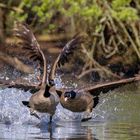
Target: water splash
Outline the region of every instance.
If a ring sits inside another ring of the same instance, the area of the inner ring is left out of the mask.
[[[135,94],[124,90],[119,89],[117,90],[111,91],[107,94],[101,94],[100,98],[100,102],[97,106],[93,111],[93,115],[91,116],[94,118],[90,121],[98,121],[103,122],[101,121],[131,120],[140,121],[140,112],[136,110],[139,106],[140,95],[136,93],[138,91],[135,91]],[[5,89],[0,89],[0,122],[7,123],[5,124],[20,123],[24,124],[29,123],[35,123],[35,124],[39,122],[40,121],[33,116],[30,116],[29,109],[22,105],[22,100],[27,100],[30,98],[31,94],[30,92],[24,92],[24,91],[12,88],[11,89],[7,88]],[[55,120],[53,121],[80,121],[81,119],[82,113],[74,113],[66,109],[65,109],[59,104],[57,107],[57,109],[53,119]],[[44,122],[48,122],[49,120],[49,115],[45,114],[39,114]]]
[[[137,111],[140,105],[139,101],[140,99],[140,95],[136,93],[138,93],[139,89],[138,88],[136,89],[134,85],[130,85],[122,88],[116,89],[118,90],[111,91],[106,94],[101,94],[100,97],[99,103],[95,109],[93,109],[92,120],[90,121],[98,121],[103,122],[107,121],[122,120],[132,119],[136,121],[140,121],[140,112],[138,111]],[[29,123],[35,123],[35,124],[39,122],[39,120],[29,114],[29,109],[22,105],[22,100],[27,100],[30,98],[31,94],[30,92],[24,92],[24,91],[12,88],[10,89],[8,88],[4,89],[0,88],[0,122],[7,123],[5,124],[20,123],[24,124]],[[54,121],[80,121],[83,114],[84,113],[74,113],[66,109],[65,109],[59,104],[57,108],[56,112],[53,118]],[[67,85],[74,87],[77,87],[78,83],[74,83],[72,79],[70,80],[70,76],[68,81],[66,77],[66,79],[62,79],[64,80],[66,84],[63,83],[60,75],[56,75],[55,81],[56,85],[57,88],[64,87]],[[23,79],[28,81],[29,82],[37,82],[37,81],[36,77],[40,74],[36,70],[35,74],[23,75]],[[13,71],[11,75],[6,75],[12,71],[9,69],[5,69],[6,72],[0,75],[1,78],[6,76],[6,78],[11,79],[12,76],[20,77],[22,75],[16,71]],[[49,120],[49,115],[43,114],[39,114],[41,117],[43,122],[48,122]],[[68,83],[69,80],[70,82]]]
[[[20,90],[12,88],[11,89],[7,88],[5,89],[1,89],[0,92],[0,122],[7,124],[16,123],[25,123],[29,121],[32,122],[32,121],[36,121],[36,118],[30,117],[30,115],[28,109],[27,107],[26,109],[24,105],[22,105],[22,100],[28,100],[31,95],[29,92],[24,92]]]

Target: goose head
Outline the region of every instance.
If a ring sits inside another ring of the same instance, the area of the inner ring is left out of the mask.
[[[64,93],[64,97],[65,101],[72,99],[75,99],[76,95],[76,92],[72,90],[73,91],[68,91]]]

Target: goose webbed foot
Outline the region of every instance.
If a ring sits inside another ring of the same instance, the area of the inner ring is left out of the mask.
[[[92,113],[90,112],[85,112],[83,117],[81,121],[82,122],[84,122],[90,120],[92,117]]]
[[[83,118],[81,121],[81,122],[85,122],[93,118],[91,117],[87,118]]]
[[[40,120],[40,118],[35,111],[31,112],[30,111],[30,115],[34,116]]]

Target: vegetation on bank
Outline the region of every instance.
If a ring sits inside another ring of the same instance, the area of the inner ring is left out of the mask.
[[[30,25],[33,31],[37,34],[52,35],[52,34],[58,36],[58,40],[54,40],[59,42],[59,35],[63,34],[67,40],[67,35],[73,35],[80,32],[87,34],[88,38],[86,43],[81,46],[84,56],[77,52],[75,57],[79,57],[82,67],[82,69],[77,77],[80,78],[88,74],[92,74],[93,80],[96,80],[101,78],[103,79],[107,77],[114,78],[130,77],[139,72],[140,48],[140,20],[139,22],[140,14],[140,1],[136,0],[76,0],[54,0],[52,3],[52,0],[24,0],[20,1],[16,0],[14,1],[11,0],[7,1],[0,1],[0,14],[1,18],[0,25],[1,30],[0,33],[1,42],[3,42],[7,35],[10,36],[10,28],[11,30],[15,21],[20,21],[25,22]]]

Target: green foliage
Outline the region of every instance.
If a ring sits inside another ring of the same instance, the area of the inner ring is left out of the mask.
[[[46,21],[50,21],[53,16],[54,16],[56,12],[60,12],[63,15],[69,18],[73,17],[77,17],[82,19],[83,20],[90,21],[90,22],[94,20],[96,17],[96,19],[100,17],[102,15],[102,11],[100,7],[101,6],[98,6],[96,2],[90,2],[90,0],[76,0],[78,1],[72,0],[65,0],[67,1],[61,0],[53,0],[53,3],[52,0],[39,0],[41,1],[35,0],[22,0],[19,6],[18,7],[26,11],[23,13],[17,13],[12,11],[10,14],[11,17],[13,17],[13,19],[21,21],[25,21],[29,18],[31,18],[34,20],[31,22],[35,22],[36,18],[38,23],[45,23]],[[51,24],[49,27],[49,30],[51,30],[55,28],[57,26]],[[31,17],[32,16],[34,17]]]
[[[113,0],[112,5],[113,9],[119,9],[120,7],[124,7],[129,5],[131,1],[132,0]]]
[[[101,8],[97,5],[92,5],[90,8],[88,7],[83,8],[82,12],[81,10],[81,16],[84,16],[86,18],[93,17],[97,17],[97,18],[101,16],[102,14]]]
[[[113,0],[112,5],[113,10],[112,11],[112,16],[116,18],[118,18],[123,21],[133,21],[138,20],[138,13],[137,9],[135,9],[131,7],[130,8],[130,4],[131,0]]]
[[[71,0],[67,0],[66,5],[68,5],[68,8],[64,8],[65,6],[63,2],[63,0],[54,0],[52,3],[52,0],[40,0],[39,2],[36,0],[23,0],[21,3],[21,8],[26,7],[31,8],[31,11],[35,12],[40,18],[45,18],[43,17],[49,18],[51,17],[54,10],[58,10],[62,12],[64,12],[62,13],[68,16],[71,16],[78,13],[81,13],[82,16],[92,16],[93,14],[98,15],[98,10],[100,13],[99,7],[96,5],[87,6],[87,2],[86,4],[85,0],[76,0],[78,1]],[[84,8],[84,10],[81,10],[81,8]],[[48,13],[48,14],[45,13],[49,12]]]
[[[69,17],[74,15],[75,14],[76,14],[81,10],[80,5],[78,2],[79,1],[68,1],[68,5],[69,5],[68,9],[62,8],[62,10],[61,10],[63,13],[64,14],[67,16],[69,16]]]
[[[125,7],[121,9],[117,12],[115,11],[112,12],[112,16],[116,18],[118,18],[123,21],[133,21],[138,20],[138,17],[136,9],[128,7],[129,8],[125,8]]]
[[[20,13],[15,11],[11,11],[9,14],[10,20],[9,25],[12,25],[12,20],[25,21],[34,26],[47,25],[45,29],[50,30],[50,31],[55,29],[56,28],[57,28],[57,21],[54,23],[52,19],[55,18],[53,17],[57,18],[57,14],[55,13],[59,12],[62,18],[64,18],[70,22],[74,22],[73,23],[69,23],[76,26],[81,23],[88,27],[83,27],[88,29],[85,30],[90,30],[89,27],[94,26],[95,31],[100,23],[100,19],[106,16],[106,11],[110,10],[103,5],[106,1],[109,5],[111,9],[111,13],[113,17],[118,18],[123,21],[134,21],[138,19],[139,18],[138,13],[138,9],[131,7],[130,2],[133,0],[111,0],[113,1],[107,0],[98,1],[96,0],[46,0],[39,0],[41,1],[35,0],[23,0],[19,2],[18,8],[23,10],[24,12]],[[60,26],[61,22],[60,24],[58,26]],[[45,30],[41,31],[44,32],[44,31]]]
[[[23,9],[28,9],[30,13],[31,11],[34,15],[38,16],[40,22],[45,22],[46,19],[50,19],[53,15],[56,9],[60,7],[62,2],[62,0],[54,0],[52,3],[52,0],[39,0],[41,1],[35,0],[22,0],[20,5],[19,7]],[[25,14],[18,13],[16,15],[17,18],[23,17],[20,19],[24,21],[24,20],[28,17],[23,15]],[[28,12],[26,10],[25,10],[25,12]],[[26,13],[24,13],[26,14],[28,13]]]

